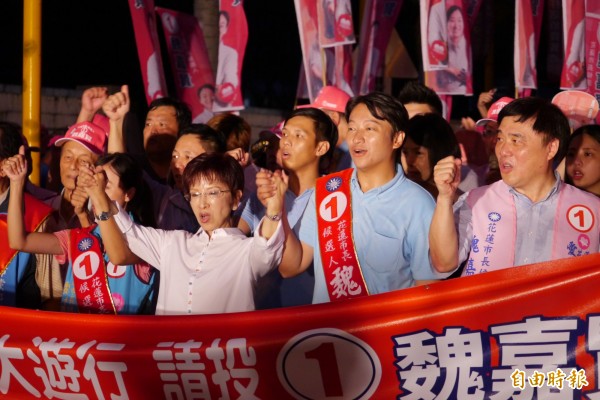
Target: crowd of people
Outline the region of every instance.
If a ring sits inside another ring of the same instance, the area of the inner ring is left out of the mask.
[[[103,86],[84,90],[78,119],[65,133],[49,142],[47,168],[56,193],[30,183],[31,153],[18,125],[0,121],[0,305],[84,313],[173,315],[227,313],[338,301],[544,261],[596,253],[600,250],[600,126],[592,122],[575,128],[559,107],[542,98],[497,98],[493,90],[481,93],[478,105],[480,121],[463,120],[463,129],[456,131],[443,116],[442,102],[433,90],[415,81],[405,85],[397,97],[378,92],[351,97],[339,89],[325,85],[313,103],[293,110],[278,127],[260,133],[253,144],[250,124],[236,114],[216,113],[205,123],[193,123],[188,106],[172,97],[152,101],[141,133],[124,123],[131,107],[127,85],[111,95]],[[143,136],[144,153],[137,154],[127,145],[134,134]]]

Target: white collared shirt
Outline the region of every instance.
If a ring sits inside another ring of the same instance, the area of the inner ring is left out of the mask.
[[[156,314],[161,315],[202,314],[250,311],[255,309],[253,297],[253,286],[257,278],[266,274],[280,263],[285,235],[280,222],[272,237],[268,240],[258,235],[248,238],[238,228],[223,228],[214,230],[211,237],[201,229],[194,234],[179,230],[171,231],[150,228],[134,224],[125,211],[121,210],[114,218],[123,232],[132,252],[160,271],[160,282]]]

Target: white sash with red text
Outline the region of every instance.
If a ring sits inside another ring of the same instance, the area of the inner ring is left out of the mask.
[[[80,313],[107,314],[116,314],[116,312],[108,285],[105,263],[98,238],[91,233],[93,226],[88,228],[72,229],[70,233],[71,235],[71,245],[72,267],[74,286],[78,307]]]
[[[354,245],[352,229],[351,196],[349,181],[352,175],[353,169],[346,169],[317,179],[315,192],[317,213],[319,247],[328,293],[331,301],[353,298],[368,295],[368,289],[361,270]]]

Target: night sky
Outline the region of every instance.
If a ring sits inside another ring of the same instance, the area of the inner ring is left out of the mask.
[[[145,112],[145,99],[127,0],[61,0],[43,2],[42,19],[42,87],[81,89],[95,85],[111,85],[117,87],[127,82],[130,86],[133,111]],[[248,22],[249,36],[243,68],[242,85],[246,105],[251,107],[291,109],[294,105],[301,60],[301,52],[293,0],[244,0],[244,6]],[[473,42],[474,84],[475,93],[499,86],[508,96],[514,96],[512,69],[512,36],[514,28],[514,0],[488,0],[485,4],[472,33]],[[1,0],[0,5],[0,25],[5,33],[0,37],[0,51],[2,58],[0,65],[0,83],[20,85],[22,80],[22,30],[23,6],[21,0]],[[414,63],[420,68],[419,0],[404,0],[396,27]],[[538,76],[542,94],[552,95],[557,88],[557,77],[546,71],[547,65],[557,65],[556,61],[549,63],[538,61]],[[453,117],[462,116],[475,110],[477,97],[454,96]],[[194,3],[190,0],[155,0],[156,6],[192,13]],[[170,93],[174,93],[166,54],[163,47],[163,56]],[[547,40],[543,29],[539,56],[545,58]],[[360,27],[357,11],[359,0],[352,0],[356,30]],[[560,0],[549,0],[548,4],[560,4]]]

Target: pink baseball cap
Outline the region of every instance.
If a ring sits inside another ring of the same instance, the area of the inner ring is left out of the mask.
[[[347,103],[350,99],[350,96],[342,90],[333,86],[324,86],[319,93],[312,104],[298,106],[297,108],[306,108],[311,107],[335,111],[345,113],[345,108]]]
[[[500,111],[508,104],[515,99],[508,97],[502,97],[491,105],[487,113],[487,118],[480,119],[476,122],[476,126],[483,126],[489,122],[497,122]]]
[[[83,122],[77,123],[71,126],[63,137],[55,141],[54,145],[58,147],[62,146],[67,141],[74,141],[84,146],[92,152],[98,155],[103,155],[107,137],[106,131],[101,127],[93,123],[85,121]]]

